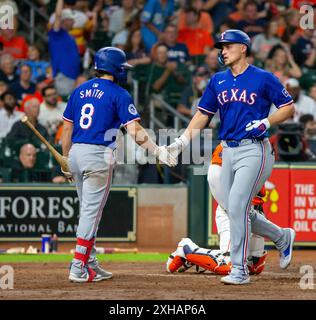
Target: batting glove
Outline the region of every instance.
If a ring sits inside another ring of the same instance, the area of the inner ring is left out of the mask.
[[[167,149],[170,153],[170,154],[176,158],[177,158],[182,151],[186,148],[189,143],[189,142],[188,138],[183,135],[178,138],[175,139],[175,142],[174,142],[168,146],[167,145]]]
[[[254,120],[248,123],[245,130],[250,132],[250,133],[253,138],[257,138],[260,137],[265,134],[265,133],[270,127],[271,126],[268,119],[266,117],[265,119],[259,120]]]
[[[167,146],[159,146],[161,147],[157,147],[157,148],[154,152],[154,154],[159,161],[164,164],[168,165],[169,167],[173,167],[177,165],[178,162],[176,158],[169,153],[166,147]]]

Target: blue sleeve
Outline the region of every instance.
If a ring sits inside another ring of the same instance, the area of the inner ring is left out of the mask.
[[[63,119],[66,121],[73,123],[74,119],[74,108],[73,103],[74,97],[76,90],[74,90],[70,97],[68,101],[65,109],[63,115]]]
[[[264,94],[266,98],[278,108],[280,108],[293,102],[292,98],[288,92],[281,83],[278,78],[271,73],[267,73],[267,76],[265,80],[264,90]]]
[[[151,21],[153,13],[155,12],[155,0],[149,0],[145,5],[143,11],[141,15],[141,22],[143,23],[147,23]]]
[[[117,110],[118,116],[121,122],[125,127],[127,125],[131,122],[140,119],[140,115],[139,115],[135,106],[133,100],[127,91],[124,91],[124,92],[118,95],[117,106]]]
[[[217,113],[218,108],[218,103],[215,91],[214,84],[214,77],[212,77],[207,86],[199,103],[198,108],[201,112],[208,115]]]

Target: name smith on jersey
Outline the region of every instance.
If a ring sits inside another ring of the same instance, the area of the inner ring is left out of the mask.
[[[105,92],[99,89],[84,89],[86,90],[81,90],[80,93],[80,98],[82,99],[88,97],[93,97],[99,99],[103,96],[104,93]]]

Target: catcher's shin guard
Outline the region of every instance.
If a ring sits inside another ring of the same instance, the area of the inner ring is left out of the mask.
[[[166,268],[167,272],[173,273],[177,271],[178,271],[179,268],[183,266],[185,262],[185,258],[183,258],[179,256],[175,256],[171,254],[168,259],[167,261]]]
[[[226,275],[230,272],[231,268],[231,263],[227,263],[224,259],[220,260],[216,255],[213,255],[211,249],[206,252],[199,252],[199,249],[191,252],[187,252],[186,247],[185,245],[184,249],[186,256],[187,261],[200,267],[207,270],[220,275]]]
[[[259,275],[264,269],[266,261],[265,262],[267,255],[267,251],[264,251],[263,255],[260,257],[252,257],[249,259],[248,260],[248,266],[249,274],[252,275]]]

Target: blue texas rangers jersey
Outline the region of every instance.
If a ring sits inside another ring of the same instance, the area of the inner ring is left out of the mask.
[[[219,138],[222,140],[239,140],[251,138],[250,131],[245,131],[247,124],[254,120],[261,120],[268,117],[270,108],[272,102],[278,109],[293,102],[292,98],[276,77],[271,73],[263,70],[250,64],[247,69],[241,74],[234,76],[230,69],[215,74],[211,79],[199,103],[198,109],[203,113],[208,114],[215,114],[219,108],[221,122],[219,132]]]
[[[72,143],[81,143],[103,145],[113,147],[116,137],[115,130],[110,129],[118,129],[121,124],[126,125],[135,120],[141,119],[135,107],[132,99],[127,91],[111,81],[105,79],[95,78],[84,83],[74,90],[69,100],[63,115],[64,120],[73,123]]]

